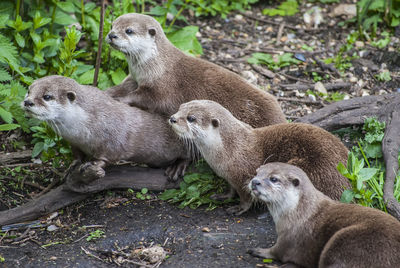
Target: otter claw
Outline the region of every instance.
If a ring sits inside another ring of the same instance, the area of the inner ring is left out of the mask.
[[[271,254],[269,253],[269,249],[267,248],[251,248],[246,252],[253,256],[263,258],[272,258]]]
[[[103,168],[100,167],[89,162],[86,163],[81,165],[79,169],[79,171],[84,177],[92,179],[92,180],[96,178],[101,178],[105,176],[105,172]]]
[[[247,211],[247,209],[243,209],[238,205],[230,207],[226,211],[230,214],[232,214],[236,216],[240,216],[242,214]]]

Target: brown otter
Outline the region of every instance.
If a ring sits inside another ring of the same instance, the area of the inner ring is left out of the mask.
[[[34,117],[48,122],[55,132],[70,142],[76,159],[80,162],[84,154],[94,159],[82,165],[81,169],[88,178],[101,177],[105,175],[103,168],[110,163],[114,163],[120,160],[128,160],[156,167],[165,167],[169,165],[176,164],[167,169],[167,175],[174,179],[182,175],[190,158],[184,145],[170,128],[165,118],[116,101],[102,91],[94,87],[80,85],[72,79],[60,76],[49,76],[35,81],[29,88],[29,92],[22,104],[26,112]]]
[[[248,182],[255,174],[257,168],[266,162],[286,162],[301,167],[310,177],[316,188],[336,200],[340,199],[343,190],[350,185],[349,181],[337,171],[336,166],[341,162],[346,164],[348,151],[338,138],[321,128],[306,124],[296,123],[285,123],[255,129],[237,119],[226,109],[216,102],[205,100],[196,100],[181,105],[178,112],[170,118],[170,123],[175,132],[183,139],[193,142],[212,169],[221,177],[227,180],[231,187],[230,194],[219,198],[232,196],[235,191],[240,195],[240,206],[229,210],[241,214],[251,207],[251,197],[247,187]]]
[[[153,18],[146,15],[132,13],[120,16],[113,22],[112,29],[108,34],[106,40],[114,48],[124,53],[129,64],[130,75],[119,85],[111,88],[106,91],[109,95],[118,100],[140,108],[145,109],[169,116],[177,111],[180,104],[196,99],[210,99],[218,102],[230,111],[239,119],[255,127],[259,127],[273,124],[286,122],[284,115],[276,99],[271,95],[258,89],[247,82],[238,75],[214,64],[201,59],[186,55],[174,46],[166,37],[160,24]]]
[[[265,258],[271,258],[303,267],[400,267],[400,222],[391,216],[379,210],[360,206],[355,204],[345,204],[334,201],[316,189],[307,176],[300,168],[284,163],[269,163],[257,169],[257,175],[251,181],[248,186],[253,196],[266,203],[275,223],[278,236],[276,244],[270,248],[256,248],[249,251],[253,255]]]

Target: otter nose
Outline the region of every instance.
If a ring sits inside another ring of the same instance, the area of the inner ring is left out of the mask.
[[[171,116],[169,120],[171,124],[176,123],[177,122],[175,117],[173,116]]]
[[[259,180],[255,179],[254,179],[251,181],[251,185],[253,190],[257,189],[257,186],[261,185],[261,182]]]
[[[117,37],[115,34],[111,33],[110,33],[109,32],[108,37],[110,40],[118,38]]]
[[[24,106],[29,107],[33,106],[35,104],[33,102],[29,100],[25,100],[24,102]]]

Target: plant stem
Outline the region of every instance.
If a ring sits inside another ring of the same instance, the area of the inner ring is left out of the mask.
[[[98,80],[99,68],[100,70],[101,56],[102,47],[103,37],[104,21],[105,1],[103,0],[101,0],[101,6],[100,21],[100,25],[98,43],[98,48],[94,75],[93,86],[97,86]]]
[[[145,10],[145,0],[142,0],[142,4],[141,13],[144,14]]]
[[[85,22],[84,7],[84,0],[81,0],[81,12],[82,22],[82,26],[85,30]]]
[[[166,24],[168,12],[170,9],[171,3],[172,5],[173,0],[168,0],[167,4],[166,5],[167,12],[166,12],[164,17],[163,19],[162,28],[164,29],[166,26]]]
[[[53,33],[53,27],[55,18],[55,14],[57,6],[55,3],[54,5],[51,18],[50,31],[50,33]]]
[[[177,19],[186,7],[188,2],[188,0],[186,0],[185,4],[183,5],[182,6],[175,16],[174,17],[170,24],[169,25],[167,31],[166,29],[166,33],[169,33],[172,27]]]
[[[15,19],[16,18],[17,18],[19,14],[21,5],[21,0],[17,0],[16,11]]]

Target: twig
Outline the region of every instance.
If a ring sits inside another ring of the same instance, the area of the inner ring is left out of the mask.
[[[85,249],[85,248],[81,246],[81,249],[89,256],[96,258],[98,260],[102,261],[103,263],[103,259],[102,259],[99,257],[93,254],[89,251]]]
[[[269,70],[255,64],[251,64],[251,66],[255,71],[269,79],[275,78],[276,74]]]
[[[287,74],[283,72],[279,72],[279,74],[285,76],[285,77],[290,79],[293,80],[301,82],[308,84],[312,84],[311,82],[303,79],[297,78],[293,76]]]
[[[284,22],[282,23],[281,23],[279,27],[276,41],[276,45],[280,45],[281,41],[280,43],[280,39],[282,38],[283,31],[286,23]]]
[[[96,62],[95,71],[94,75],[93,86],[97,86],[98,81],[98,77],[101,61],[101,55],[103,38],[104,20],[105,1],[103,0],[101,0],[100,23],[99,34],[98,43],[99,41],[98,48]]]
[[[5,237],[6,237],[9,231],[7,230],[0,239],[0,245],[1,243],[4,238]]]
[[[27,181],[24,181],[23,184],[37,188],[41,190],[43,190],[46,188],[43,186],[39,185],[39,184]],[[11,177],[2,177],[5,179],[11,180],[19,183],[19,180],[15,178]]]
[[[49,185],[39,193],[38,194],[33,197],[36,198],[37,198],[50,191],[55,186],[60,182],[60,177],[57,175]]]
[[[76,243],[80,241],[84,238],[89,236],[89,234],[85,234],[85,235],[78,239],[72,242],[72,243]]]
[[[277,97],[278,100],[281,101],[298,102],[307,104],[318,105],[324,105],[324,104],[318,101],[307,100],[301,99],[292,98],[284,97]]]
[[[11,164],[5,165],[1,165],[0,168],[6,168],[21,167],[31,167],[39,165],[40,164],[32,163],[19,163],[17,164]]]

